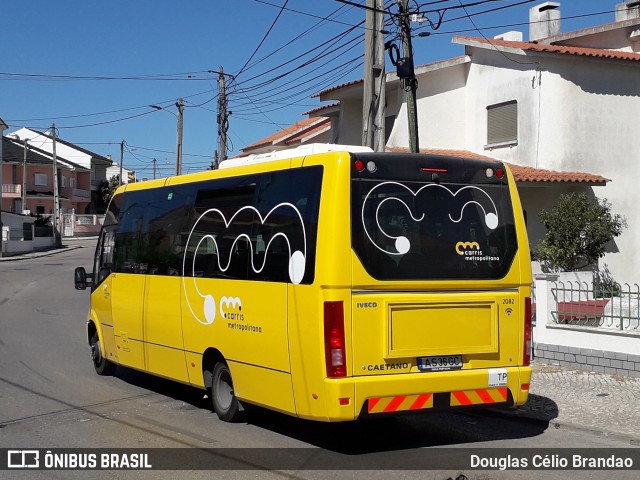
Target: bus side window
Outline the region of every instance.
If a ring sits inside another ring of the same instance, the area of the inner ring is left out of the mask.
[[[255,213],[252,209],[256,187],[256,176],[247,176],[206,182],[198,189],[194,206],[193,218],[190,224],[191,237],[187,246],[186,260],[188,265],[195,265],[192,272],[188,270],[185,275],[204,276],[210,278],[225,278],[246,280],[250,247],[248,239]]]

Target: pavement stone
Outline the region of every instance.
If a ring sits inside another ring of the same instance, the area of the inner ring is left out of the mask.
[[[634,444],[640,445],[640,379],[618,375],[578,370],[558,365],[553,365],[532,361],[533,374],[528,402],[522,407],[509,411],[507,415],[551,423],[558,427],[571,427],[593,431],[607,435],[614,434],[630,438]]]

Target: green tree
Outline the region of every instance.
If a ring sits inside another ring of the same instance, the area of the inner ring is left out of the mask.
[[[120,184],[119,174],[111,177],[108,181],[103,182],[100,187],[100,195],[105,209],[113,195]]]
[[[571,193],[560,196],[559,204],[550,211],[540,210],[539,218],[547,230],[546,237],[539,242],[533,253],[533,259],[541,261],[552,270],[575,271],[594,263],[600,258],[604,256],[606,244],[614,238],[619,236],[627,225],[623,216],[611,214],[611,204],[605,199],[590,200],[585,193]]]

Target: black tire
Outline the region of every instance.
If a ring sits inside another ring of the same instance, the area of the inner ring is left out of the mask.
[[[117,367],[114,363],[106,359],[103,354],[97,330],[93,335],[90,342],[92,359],[95,370],[98,375],[105,376],[113,375]]]
[[[213,408],[220,420],[227,422],[237,422],[244,419],[246,413],[244,407],[234,394],[233,382],[230,370],[224,362],[219,362],[215,364],[212,376],[212,385],[209,392]]]

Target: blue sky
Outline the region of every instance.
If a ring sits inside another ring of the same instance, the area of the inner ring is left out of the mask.
[[[238,74],[228,87],[231,115],[229,122],[230,156],[247,145],[303,118],[302,113],[320,105],[311,95],[329,86],[363,77],[360,36],[365,30],[356,25],[364,19],[364,10],[332,0],[289,0],[270,33],[264,38],[286,0],[112,0],[104,3],[90,0],[67,0],[54,3],[42,0],[22,0],[18,2],[3,2],[0,23],[2,58],[0,65],[0,116],[11,126],[7,133],[23,126],[46,130],[54,121],[61,137],[119,161],[121,140],[126,140],[124,165],[137,171],[139,177],[151,177],[154,157],[161,177],[174,172],[176,139],[176,98],[185,98],[183,173],[206,169],[218,144],[216,116],[218,85],[216,72],[221,65],[228,74]],[[442,25],[428,37],[413,39],[417,66],[463,54],[463,46],[450,44],[453,34],[481,36],[461,8],[445,11]],[[487,39],[509,30],[522,30],[527,38],[529,8],[543,1],[495,0],[466,9]],[[615,0],[566,0],[561,2],[562,32],[614,21]],[[459,0],[437,2],[416,0],[423,10],[459,6]],[[393,13],[398,12],[394,2],[387,1]],[[439,14],[430,12],[429,16],[435,23]],[[152,109],[150,105],[166,107],[166,111]],[[256,51],[245,71],[240,70]],[[478,0],[462,0],[465,5]]]

